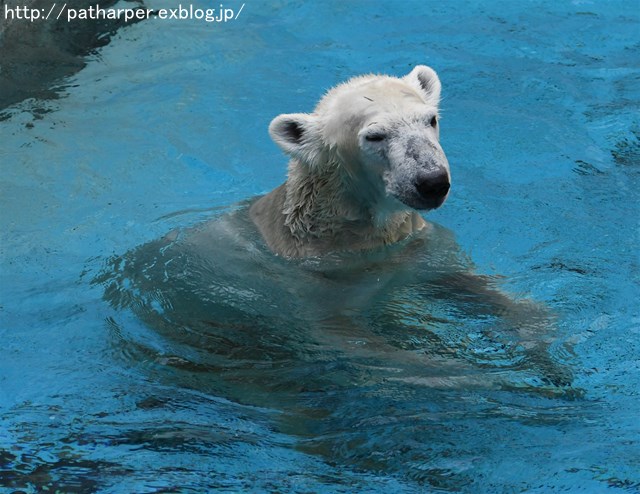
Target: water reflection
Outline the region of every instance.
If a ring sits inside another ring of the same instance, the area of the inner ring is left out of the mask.
[[[555,360],[548,350],[553,337],[553,317],[542,305],[526,300],[516,301],[499,290],[496,279],[474,275],[471,261],[460,251],[450,231],[433,224],[426,233],[401,244],[369,253],[334,255],[326,258],[291,262],[272,255],[263,247],[242,207],[189,230],[177,231],[110,260],[102,273],[93,281],[104,286],[104,296],[122,317],[110,320],[115,352],[128,365],[143,366],[147,374],[171,387],[192,389],[238,403],[273,410],[273,426],[296,439],[296,448],[331,461],[375,471],[401,472],[413,479],[452,488],[466,483],[465,472],[474,463],[474,456],[454,438],[477,421],[530,423],[568,420],[572,413],[571,401],[581,394],[572,387],[569,365]],[[124,315],[131,311],[140,323],[133,323]],[[454,456],[444,450],[459,448]]]

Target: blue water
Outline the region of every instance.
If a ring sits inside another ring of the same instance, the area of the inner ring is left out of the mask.
[[[636,1],[442,2],[300,2],[248,3],[237,20],[223,24],[152,20],[123,28],[75,75],[58,82],[59,100],[27,100],[8,109],[0,126],[1,201],[0,206],[0,492],[462,492],[467,493],[640,492],[640,316],[639,312],[640,172],[640,10]],[[242,213],[241,201],[274,188],[284,180],[287,161],[266,134],[269,121],[279,113],[309,111],[325,90],[351,76],[372,71],[402,76],[420,62],[436,68],[443,83],[441,138],[452,168],[452,193],[444,206],[426,217],[436,224],[431,235],[370,256],[291,262],[271,257],[242,220],[240,239],[221,237],[201,222]],[[432,274],[445,272],[453,257],[474,266],[494,293],[508,294],[520,315],[518,320],[482,309],[482,299]]]

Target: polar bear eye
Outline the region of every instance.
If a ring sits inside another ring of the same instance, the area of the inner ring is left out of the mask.
[[[433,116],[430,121],[430,123],[431,127],[435,128],[436,127],[438,122],[437,117],[438,116]]]
[[[370,142],[378,142],[382,141],[387,137],[383,134],[379,133],[373,133],[365,136],[365,139]]]

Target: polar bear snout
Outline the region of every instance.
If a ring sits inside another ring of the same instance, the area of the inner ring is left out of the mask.
[[[419,174],[416,181],[415,186],[426,206],[426,209],[434,209],[440,207],[444,202],[448,194],[450,187],[450,180],[446,171],[438,171],[434,172],[427,172]]]

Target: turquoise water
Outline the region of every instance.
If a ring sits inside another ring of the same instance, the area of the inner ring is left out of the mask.
[[[640,203],[639,18],[635,2],[293,2],[247,3],[238,19],[224,24],[152,19],[119,30],[110,43],[88,57],[85,68],[57,83],[59,100],[28,100],[4,110],[0,124],[1,214],[0,492],[127,492],[627,492],[640,492],[640,353],[638,261]],[[426,215],[435,225],[429,236],[359,258],[347,256],[291,263],[269,256],[242,217],[242,201],[275,188],[285,178],[286,160],[267,136],[268,122],[279,113],[309,111],[326,88],[367,71],[403,75],[420,62],[436,68],[443,83],[441,138],[452,168],[452,191],[444,207]],[[509,293],[514,306],[503,314],[485,308],[483,296],[445,276],[453,258],[484,276],[489,289]],[[227,238],[201,225],[229,213],[239,215],[238,236]]]

